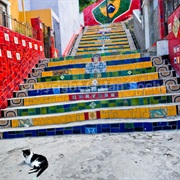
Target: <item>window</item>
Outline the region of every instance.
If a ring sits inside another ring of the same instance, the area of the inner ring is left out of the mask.
[[[0,2],[0,25],[7,27],[8,27],[8,20],[7,13],[8,15],[7,10],[7,5],[1,1]]]
[[[174,13],[173,12],[180,4],[180,0],[164,0],[164,16],[165,20],[164,24],[165,28],[165,36],[168,35],[168,17],[172,14],[170,13]]]

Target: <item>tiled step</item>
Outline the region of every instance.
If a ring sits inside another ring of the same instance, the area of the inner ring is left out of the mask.
[[[76,55],[80,55],[93,54],[98,54],[105,53],[118,52],[123,52],[130,51],[130,48],[124,48],[124,49],[110,50],[102,50],[94,51],[80,52],[77,51]]]
[[[163,71],[161,72],[157,72],[141,74],[128,76],[115,77],[99,78],[91,79],[73,80],[65,80],[57,81],[43,82],[27,84],[20,84],[19,86],[20,90],[37,89],[42,89],[60,87],[67,87],[86,86],[94,86],[108,84],[120,84],[133,82],[137,82],[151,80],[156,80],[160,78],[166,78],[170,79],[176,76],[176,75],[175,71]]]
[[[87,79],[103,78],[107,78],[112,77],[110,78],[117,77],[122,77],[134,75],[143,74],[149,73],[158,72],[159,69],[162,73],[165,70],[163,66],[162,70],[158,67],[154,67],[154,66],[152,67],[142,68],[138,69],[124,70],[120,71],[106,72],[101,72],[94,74],[80,74],[70,75],[68,74],[52,76],[45,77],[33,78],[24,79],[24,82],[27,83],[31,83],[48,82],[58,81],[61,80],[61,81],[68,80],[80,80],[84,79],[89,80]],[[167,67],[167,70],[168,72],[170,67],[171,69],[171,66]]]
[[[113,45],[112,47],[102,46],[95,48],[97,47],[93,48],[90,47],[86,48],[79,48],[77,49],[77,53],[83,52],[87,52],[100,51],[102,50],[107,51],[105,50],[109,51],[114,50],[114,51],[116,50],[120,50],[123,49],[121,50],[127,49],[131,48],[130,47],[128,43],[126,44],[128,45]]]
[[[48,69],[49,68],[45,68],[43,73],[33,73],[29,75],[30,78],[43,77],[53,76],[67,74],[72,75],[79,74],[83,74],[87,73],[87,65],[83,64],[79,65],[74,65],[60,66],[54,67],[58,70],[44,71]],[[108,65],[112,63],[112,60],[110,63],[110,61],[104,65],[106,65],[106,72],[118,71],[127,70],[137,69],[141,67],[143,68],[152,67],[152,63],[151,61],[143,62],[135,62],[128,64],[120,62],[121,63],[124,65],[118,65],[118,62],[117,65]],[[164,65],[160,67],[159,68],[159,69],[168,70],[168,68],[171,69],[171,65]],[[103,65],[105,63],[99,63]],[[125,60],[124,62],[126,62]],[[69,68],[70,67],[72,68]],[[78,68],[75,68],[76,67]]]
[[[99,40],[95,38],[91,38],[91,39],[84,40],[79,43],[79,46],[86,45],[93,46],[99,44],[97,43],[102,43],[101,40]],[[128,40],[125,35],[123,36],[119,36],[119,38],[117,37],[116,39],[116,37],[109,39],[108,38],[105,42],[105,44],[108,43],[113,43],[111,44],[116,43],[121,43],[125,41],[129,41]]]
[[[105,53],[101,53],[101,59],[107,59],[111,58],[111,60],[113,56],[115,59],[117,55],[119,57],[123,57],[119,59],[124,59],[128,58],[126,59],[133,58],[140,58],[140,52],[137,50],[133,50],[135,51],[118,52]],[[85,55],[77,56],[69,56],[65,57],[53,58],[50,59],[50,62],[54,62],[65,61],[68,63],[68,61],[75,61],[77,63],[79,61],[85,60],[84,61],[84,62],[92,60],[92,57],[95,55],[89,54]]]
[[[80,99],[76,102],[76,98],[80,96],[71,95],[71,100],[68,96],[64,96],[65,100],[59,103],[46,104],[42,105],[42,104],[31,106],[10,107],[2,110],[1,109],[2,117],[9,117],[24,116],[39,115],[57,113],[70,112],[84,110],[95,109],[111,107],[122,107],[127,106],[131,107],[136,106],[148,105],[168,103],[176,103],[180,102],[180,93],[168,94],[155,95],[145,96],[133,97],[129,97],[123,98],[125,97],[118,98],[123,95],[122,94],[118,94],[118,92],[113,92],[109,93],[98,93],[103,97],[98,100],[99,99],[93,99],[93,97],[89,100],[84,101],[84,98]],[[70,102],[63,102],[68,100],[69,98]],[[93,93],[92,96],[94,95]]]
[[[26,127],[37,126],[56,125],[77,122],[86,122],[87,125],[89,120],[94,120],[95,123],[98,119],[111,119],[109,120],[118,119],[122,119],[122,121],[126,120],[127,123],[129,118],[130,119],[134,119],[134,122],[142,121],[139,119],[144,119],[143,122],[147,122],[151,120],[151,119],[155,121],[157,117],[158,118],[162,118],[173,117],[178,115],[179,117],[179,108],[180,103],[172,103],[170,104],[158,104],[145,106],[133,107],[124,107],[118,108],[120,107],[112,108],[112,107],[100,109],[94,110],[96,109],[76,112],[62,113],[55,113],[50,114],[40,115],[23,116],[8,118],[2,118],[0,122],[4,122],[5,127]]]
[[[97,37],[97,38],[102,36],[102,35],[106,36],[110,36],[111,37],[115,36],[119,37],[120,36],[125,35],[125,31],[123,30],[118,30],[120,31],[109,32],[105,32],[104,34],[96,32],[90,32],[83,34],[81,41],[82,40],[88,38],[92,38]]]
[[[41,96],[26,97],[14,98],[8,99],[8,105],[11,107],[25,106],[29,106],[41,104],[46,104],[63,102],[74,101],[84,100],[85,101],[87,100],[100,99],[115,98],[110,96],[112,92],[118,94],[118,98],[134,97],[151,95],[166,94],[168,95],[168,93],[180,93],[180,85],[174,85],[172,86],[162,86],[145,88],[128,90],[123,90],[115,92],[116,91],[107,92],[109,91],[103,92],[83,93],[63,94],[61,94]]]
[[[180,78],[174,77],[175,78],[166,79],[168,78],[154,80],[150,81],[143,81],[132,83],[118,84],[114,84],[110,85],[106,84],[98,86],[80,86],[77,88],[78,87],[56,88],[43,89],[31,90],[27,90],[15,91],[14,93],[14,97],[26,97],[30,96],[30,97],[34,96],[38,96],[55,95],[67,93],[80,93],[99,92],[106,92],[124,90],[130,90],[144,88],[160,86],[167,86],[168,93],[169,92],[179,91]]]
[[[144,121],[138,120],[136,123],[132,118],[132,120],[128,122],[124,122],[116,120],[111,120],[107,121],[107,120],[95,122],[94,121],[90,121],[85,123],[81,122],[75,124],[57,125],[52,125],[44,127],[45,126],[37,127],[11,128],[0,130],[0,139],[8,139],[21,138],[32,137],[53,136],[71,135],[96,134],[107,133],[109,134],[137,132],[146,132],[163,130],[167,131],[168,130],[176,130],[180,129],[180,121],[178,118],[174,119],[170,119],[160,118],[159,119],[148,121]]]

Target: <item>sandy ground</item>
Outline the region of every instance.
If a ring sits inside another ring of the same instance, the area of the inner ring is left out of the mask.
[[[27,165],[22,163],[23,159],[21,149],[30,148],[36,153],[45,155],[49,162],[49,168],[37,179],[41,180],[123,180],[180,180],[180,131],[165,131],[163,132],[114,134],[88,135],[64,136],[60,136],[36,138],[29,138],[9,140],[0,140],[0,179],[3,180],[32,180],[36,179],[36,174],[28,174],[30,167]]]

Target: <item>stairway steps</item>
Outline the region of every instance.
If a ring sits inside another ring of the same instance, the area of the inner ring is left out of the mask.
[[[130,97],[122,98],[118,98],[118,93],[116,92],[112,92],[110,93],[101,93],[102,97],[104,95],[108,95],[108,97],[103,97],[103,99],[93,99],[84,101],[84,99],[83,98],[78,101],[72,97],[80,97],[78,96],[72,95],[68,102],[64,102],[69,99],[68,98],[63,102],[58,103],[44,104],[29,106],[10,107],[2,110],[1,113],[2,113],[2,117],[13,117],[18,116],[37,115],[41,115],[50,113],[71,112],[79,110],[83,110],[94,109],[109,107],[125,107],[123,106],[129,107],[145,105],[159,104],[166,103],[176,103],[180,102],[180,93],[170,94],[166,94],[146,96]]]
[[[26,97],[12,98],[8,99],[8,102],[9,106],[13,106],[15,107],[22,106],[26,106],[40,104],[44,104],[48,102],[48,104],[51,103],[60,102],[73,101],[73,96],[77,96],[78,98],[75,100],[80,100],[80,98],[86,100],[90,99],[94,99],[98,98],[99,99],[103,99],[105,94],[106,94],[107,97],[107,94],[114,92],[118,93],[118,97],[126,97],[152,95],[158,94],[173,93],[178,93],[179,88],[180,90],[180,85],[176,85],[178,86],[176,91],[172,92],[168,92],[168,89],[171,88],[171,89],[174,87],[168,86],[169,87],[164,86],[153,87],[129,90],[113,91],[107,92],[109,91],[104,92],[100,92],[82,93],[73,93],[65,94],[67,93],[61,94],[57,94],[42,96],[36,96],[30,97],[32,96]],[[100,98],[100,93],[103,96],[101,97]],[[93,94],[96,97],[92,97]]]

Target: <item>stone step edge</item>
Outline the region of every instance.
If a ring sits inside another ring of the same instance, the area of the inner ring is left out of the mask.
[[[125,100],[130,99],[145,98],[155,97],[162,96],[170,96],[168,95],[176,96],[180,95],[180,91],[179,93],[175,93],[157,94],[153,95],[137,96],[127,97],[121,98],[117,97],[115,98],[99,99],[84,100],[74,101],[65,101],[57,103],[41,104],[26,106],[9,107],[8,107],[4,109],[1,109],[1,112],[5,110],[23,109],[32,108],[47,107],[56,106],[60,105],[73,104],[85,102],[87,103],[88,102],[105,101],[112,100],[116,100],[120,99]]]
[[[115,107],[109,107],[92,109],[78,110],[80,111],[67,112],[47,114],[34,115],[28,116],[20,116],[10,117],[0,118],[1,122],[2,121],[12,120],[25,119],[39,118],[46,117],[56,116],[65,115],[79,113],[84,113],[105,110],[124,110],[140,108],[148,108],[157,107],[161,107],[166,106],[164,107],[171,106],[176,106],[180,105],[180,102],[176,103],[172,103],[160,104],[147,105],[135,106],[131,106]]]
[[[17,131],[32,130],[45,129],[45,128],[49,129],[56,128],[66,128],[70,127],[86,125],[101,124],[106,124],[127,123],[133,123],[138,122],[136,123],[151,122],[162,122],[166,121],[169,122],[176,121],[180,120],[180,116],[179,115],[175,117],[158,118],[154,119],[135,119],[104,119],[92,120],[84,121],[74,122],[63,124],[57,124],[38,126],[24,127],[20,127],[12,128],[14,127],[8,128],[4,128],[0,129],[0,133],[6,132],[9,131]]]

